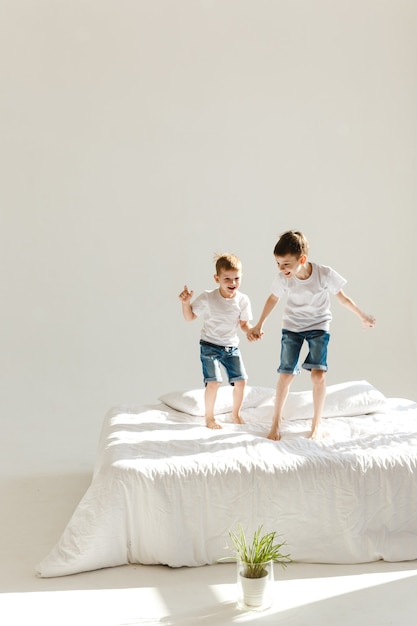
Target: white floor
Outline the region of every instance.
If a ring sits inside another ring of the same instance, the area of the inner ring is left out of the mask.
[[[2,626],[23,626],[31,624],[53,626],[89,626],[180,625],[184,626],[242,624],[301,626],[346,625],[365,626],[408,626],[417,622],[417,562],[389,563],[380,562],[358,565],[291,564],[283,571],[279,565],[275,567],[274,605],[264,613],[242,612],[236,606],[236,577],[234,564],[222,564],[197,568],[170,569],[166,567],[132,565],[52,579],[40,579],[35,574],[35,566],[46,554],[58,538],[90,481],[90,475],[72,475],[2,479],[0,485],[1,511],[0,570],[0,622]]]

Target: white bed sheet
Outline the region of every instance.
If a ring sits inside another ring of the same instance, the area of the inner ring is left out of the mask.
[[[231,424],[230,414],[217,417],[224,427],[220,430],[206,429],[203,419],[175,411],[164,404],[140,407],[129,406],[113,408],[105,418],[92,482],[76,509],[58,542],[36,568],[40,577],[60,576],[130,563],[165,564],[172,567],[209,565],[228,554],[228,530],[240,524],[250,533],[261,523],[265,530],[275,530],[288,544],[288,550],[295,561],[321,563],[358,563],[379,560],[396,561],[417,559],[417,403],[404,399],[389,399],[385,412],[354,416],[323,419],[324,438],[319,441],[309,440],[310,420],[283,421],[281,442],[272,442],[266,438],[271,421],[272,406],[244,410],[245,425]]]

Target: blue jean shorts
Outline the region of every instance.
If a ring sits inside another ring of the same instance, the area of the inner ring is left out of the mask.
[[[222,382],[222,378],[220,364],[225,368],[228,378],[228,382],[232,385],[236,382],[242,380],[247,380],[247,376],[239,348],[234,346],[228,347],[219,346],[200,339],[200,357],[202,365],[203,375],[205,385],[209,382]]]
[[[280,365],[277,372],[287,374],[300,374],[299,358],[301,349],[304,341],[307,341],[309,349],[307,356],[302,365],[305,370],[318,370],[327,371],[327,349],[330,337],[328,332],[321,330],[315,330],[300,332],[294,332],[283,329],[282,332]]]

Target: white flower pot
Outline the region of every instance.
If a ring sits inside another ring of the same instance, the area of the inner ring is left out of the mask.
[[[238,561],[237,566],[238,600],[238,606],[243,609],[260,611],[270,607],[272,603],[273,564],[272,560],[261,565],[264,573],[260,578],[249,578],[245,576],[247,566],[244,562]]]

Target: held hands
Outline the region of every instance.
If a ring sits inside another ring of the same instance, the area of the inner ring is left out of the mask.
[[[257,325],[253,327],[248,331],[247,336],[248,341],[252,342],[255,341],[260,340],[264,334],[264,332],[261,327]]]
[[[193,291],[188,289],[187,285],[185,285],[183,290],[179,295],[179,299],[183,302],[181,303],[186,303],[190,301],[193,295]]]

